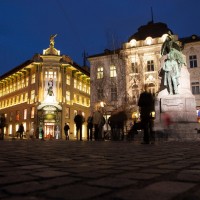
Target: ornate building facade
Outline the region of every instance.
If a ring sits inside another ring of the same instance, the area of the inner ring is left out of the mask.
[[[36,54],[32,59],[27,61],[10,71],[0,77],[0,112],[6,117],[6,123],[4,129],[5,136],[6,135],[14,136],[21,122],[24,126],[27,136],[35,134],[37,137],[41,138],[41,130],[44,129],[44,138],[64,138],[64,133],[63,128],[65,123],[68,123],[70,127],[70,133],[69,135],[71,139],[76,138],[76,128],[74,124],[74,117],[80,110],[85,118],[87,118],[90,111],[90,75],[88,69],[78,66],[68,55],[60,55],[60,51],[54,47],[54,39],[56,35],[52,35],[50,39],[50,47],[43,51],[43,54]],[[84,123],[83,128],[83,138],[86,137],[86,126]]]
[[[200,62],[199,47],[200,49],[200,39],[198,36],[194,36],[187,38],[178,39],[178,36],[173,34],[173,32],[163,23],[155,23],[152,21],[146,25],[139,27],[138,31],[129,38],[127,42],[122,45],[122,48],[115,50],[105,50],[103,54],[92,55],[88,58],[90,62],[91,68],[90,74],[91,78],[91,106],[93,109],[101,104],[104,104],[104,110],[108,116],[113,110],[123,107],[129,114],[130,118],[138,114],[138,108],[137,103],[139,96],[143,89],[144,85],[147,85],[150,92],[155,94],[160,90],[161,76],[161,66],[160,62],[161,54],[161,48],[165,40],[168,33],[172,33],[174,38],[183,48],[183,53],[186,57],[187,66],[189,69],[191,76],[191,88],[197,102],[197,110],[200,105],[199,77],[200,69],[198,65]]]

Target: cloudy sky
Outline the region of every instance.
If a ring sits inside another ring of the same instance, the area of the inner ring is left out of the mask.
[[[88,55],[92,55],[103,52],[107,48],[119,47],[121,43],[126,42],[131,35],[135,33],[140,26],[148,23],[151,19],[151,7],[152,9],[154,22],[161,22],[166,23],[171,30],[180,37],[187,37],[193,34],[200,35],[200,0],[0,0],[0,75],[1,75],[33,57],[35,53],[42,53],[43,49],[48,48],[50,35],[57,34],[55,41],[55,47],[63,54],[70,56],[79,65],[83,65],[83,52],[86,51]]]

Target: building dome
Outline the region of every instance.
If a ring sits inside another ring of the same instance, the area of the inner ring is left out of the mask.
[[[169,29],[165,23],[160,23],[162,22],[154,23],[153,21],[149,21],[147,25],[144,25],[138,28],[138,31],[130,37],[128,41],[130,42],[132,39],[139,40],[144,40],[148,37],[150,37],[155,38],[160,37],[165,34],[169,32],[170,31],[172,35],[174,33]]]

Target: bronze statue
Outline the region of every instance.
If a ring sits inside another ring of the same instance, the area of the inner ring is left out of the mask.
[[[165,41],[162,46],[161,50],[161,54],[164,58],[165,59],[163,65],[161,66],[165,73],[164,74],[164,85],[168,87],[169,94],[173,95],[174,94],[178,94],[179,76],[180,78],[181,68],[182,64],[185,64],[181,51],[181,49],[179,45],[174,39],[173,34],[172,36],[170,32],[168,32],[168,35]]]
[[[55,42],[54,39],[57,35],[58,34],[53,34],[55,35],[51,35],[50,38],[50,46],[53,47],[54,47]]]

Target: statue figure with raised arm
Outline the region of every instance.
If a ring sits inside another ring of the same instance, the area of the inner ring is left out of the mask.
[[[53,34],[55,35],[51,35],[50,38],[50,46],[53,47],[54,47],[55,42],[54,39],[57,35],[58,34]]]
[[[167,88],[170,95],[178,94],[178,92],[179,79],[181,72],[181,68],[182,64],[186,65],[185,64],[181,51],[181,49],[179,45],[174,39],[173,35],[169,32],[168,31],[168,36],[167,36],[165,41],[162,46],[161,50],[162,60],[164,60],[165,61],[161,63],[161,67],[164,71],[164,84]]]

